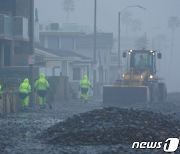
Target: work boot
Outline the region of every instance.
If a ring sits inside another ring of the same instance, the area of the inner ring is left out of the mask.
[[[46,109],[46,105],[40,105],[40,109]]]
[[[49,106],[49,109],[52,109],[52,104],[47,105]]]
[[[29,108],[29,106],[25,106],[24,109],[26,112]]]
[[[24,107],[21,107],[20,110],[20,112],[24,112]]]

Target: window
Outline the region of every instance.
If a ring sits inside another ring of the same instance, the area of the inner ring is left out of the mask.
[[[54,76],[60,76],[61,69],[59,68],[61,67],[55,67],[54,70]]]
[[[61,39],[61,49],[69,50],[73,50],[74,48],[74,43],[73,38],[63,37]]]
[[[137,66],[141,64],[143,64],[144,60],[145,61],[148,63],[149,62],[148,59],[148,54],[143,53],[139,53],[135,55],[135,66]]]
[[[53,49],[58,49],[59,47],[59,37],[57,36],[49,36],[48,39],[48,48]]]
[[[80,68],[73,68],[73,80],[80,80]]]
[[[152,53],[148,52],[134,52],[133,54],[132,52],[131,61],[131,68],[145,70],[143,69],[148,69],[148,70],[152,69],[152,61],[153,63],[152,59],[152,55],[153,57]]]

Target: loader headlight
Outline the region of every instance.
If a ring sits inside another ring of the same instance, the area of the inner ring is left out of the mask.
[[[152,79],[153,77],[153,75],[150,75],[149,78]]]
[[[128,51],[130,52],[128,53],[129,55],[134,51],[132,49]]]
[[[141,79],[145,76],[141,75]]]
[[[122,77],[124,78],[125,75],[123,73]]]

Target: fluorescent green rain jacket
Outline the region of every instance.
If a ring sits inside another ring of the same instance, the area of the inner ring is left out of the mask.
[[[49,88],[49,84],[47,80],[46,81],[45,76],[42,72],[40,75],[40,78],[35,82],[34,87],[38,90],[47,90]]]
[[[19,91],[20,93],[24,93],[29,94],[27,93],[31,92],[31,86],[29,84],[29,80],[27,78],[23,80],[25,81],[22,83],[21,84],[19,87]]]
[[[87,75],[84,75],[84,76],[80,83],[80,88],[89,88],[91,85],[90,81],[88,79]]]

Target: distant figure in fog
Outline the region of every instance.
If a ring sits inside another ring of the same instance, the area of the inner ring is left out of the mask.
[[[89,86],[92,90],[92,87],[90,81],[88,79],[87,75],[84,75],[84,76],[80,83],[80,89],[81,95],[80,93],[81,97],[86,104],[88,101],[89,96],[88,93]]]
[[[18,90],[20,99],[20,105],[21,109],[23,109],[29,107],[29,94],[31,91],[31,86],[30,86],[28,78],[25,78],[24,80],[20,85]]]
[[[38,104],[39,104],[41,108],[46,108],[46,97],[47,91],[49,88],[49,84],[45,77],[46,76],[42,73],[41,72],[39,79],[35,82],[34,86],[37,91],[38,97]]]
[[[148,65],[149,67],[148,61],[142,56],[144,55],[140,55],[139,60],[139,67],[142,69],[147,69]]]

